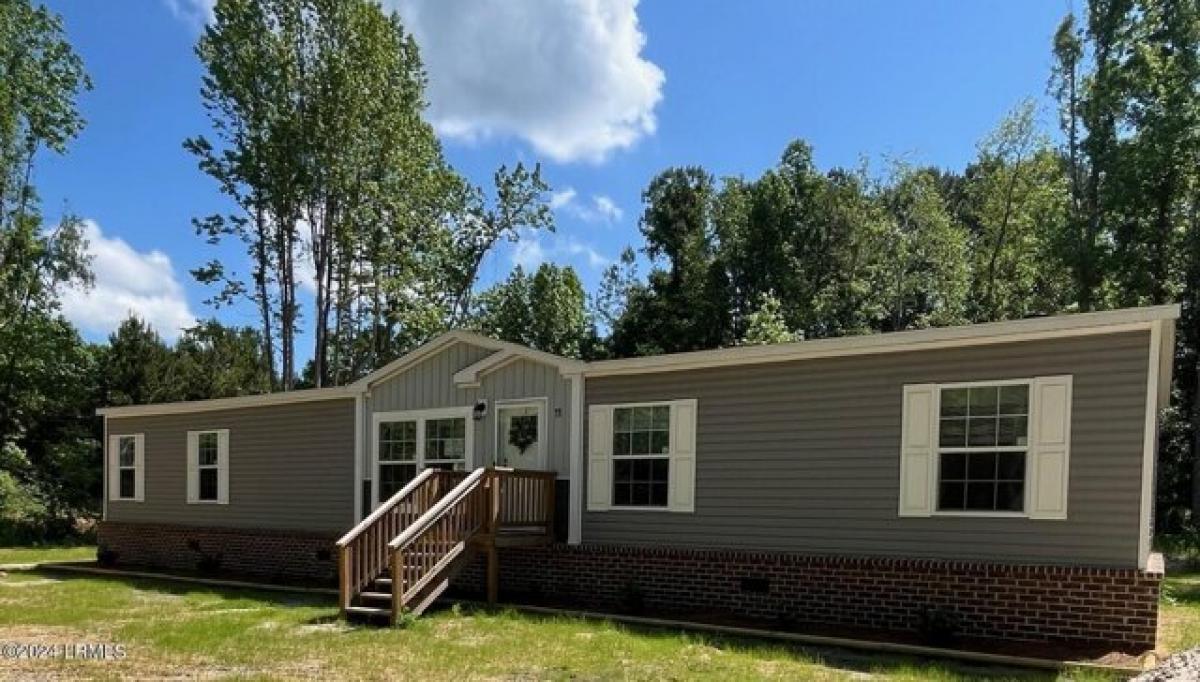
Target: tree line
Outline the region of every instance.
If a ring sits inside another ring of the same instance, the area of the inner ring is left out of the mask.
[[[819,169],[803,139],[786,144],[776,165],[755,177],[720,177],[700,166],[668,168],[651,179],[642,194],[641,245],[626,249],[590,293],[572,268],[545,263],[531,273],[519,268],[489,288],[478,286],[479,266],[498,244],[555,226],[541,169],[520,164],[498,168],[489,188],[473,185],[450,166],[424,116],[426,80],[418,46],[399,19],[366,0],[220,0],[195,50],[205,72],[200,92],[210,127],[183,144],[226,201],[226,211],[195,218],[193,230],[204,242],[237,244],[245,258],[211,260],[191,273],[211,289],[210,305],[254,310],[253,329],[203,322],[169,346],[136,318],[123,324],[104,345],[86,344],[57,311],[63,285],[86,285],[90,276],[78,218],[45,226],[29,172],[40,152],[62,153],[83,127],[74,100],[90,84],[55,15],[24,0],[9,0],[0,17],[0,387],[0,491],[19,489],[47,518],[71,518],[94,511],[99,482],[94,406],[212,397],[349,383],[448,328],[464,327],[574,358],[604,358],[891,331],[1181,301],[1172,404],[1163,415],[1157,510],[1160,529],[1188,528],[1200,504],[1197,293],[1200,289],[1200,195],[1197,183],[1200,94],[1200,9],[1196,0],[1094,0],[1083,15],[1065,17],[1047,48],[1054,61],[1046,86],[1056,106],[1048,126],[1031,100],[1004,114],[964,169],[943,169],[889,159],[883,166]],[[297,348],[304,332],[312,333],[312,348]]]

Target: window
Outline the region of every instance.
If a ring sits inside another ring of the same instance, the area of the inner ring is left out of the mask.
[[[962,512],[1023,512],[1025,508],[1026,461],[1029,450],[1029,425],[1030,385],[1026,382],[941,388],[937,426],[938,477],[937,511]]]
[[[199,501],[216,501],[218,497],[218,462],[219,440],[217,432],[207,432],[199,434],[198,447]]]
[[[228,500],[228,466],[229,432],[225,428],[216,430],[196,431],[188,432],[188,503],[200,503],[226,504]]]
[[[400,490],[409,481],[415,477],[417,470],[417,421],[403,421],[401,422],[380,422],[379,427],[379,494],[381,500],[386,500]]]
[[[465,470],[470,464],[473,430],[470,425],[471,407],[408,412],[376,413],[375,418],[373,499],[376,504],[384,502],[401,490],[423,469]]]
[[[670,460],[670,405],[655,405],[617,408],[613,410],[613,481],[612,502],[613,506],[654,507],[666,507],[668,503]]]
[[[143,485],[144,438],[142,434],[130,434],[128,435],[112,435],[109,439],[109,499],[123,501],[141,501],[143,497],[142,491]]]

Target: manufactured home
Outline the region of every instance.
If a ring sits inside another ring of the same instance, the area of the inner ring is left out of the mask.
[[[418,612],[448,589],[603,610],[879,631],[913,631],[937,617],[963,635],[1011,640],[1091,642],[1137,652],[1154,647],[1162,566],[1150,549],[1158,412],[1167,404],[1178,306],[1162,306],[873,335],[591,362],[569,359],[462,331],[448,332],[349,386],[194,402],[104,408],[106,466],[101,546],[108,560],[125,564],[336,582],[345,614],[392,617],[403,608]]]

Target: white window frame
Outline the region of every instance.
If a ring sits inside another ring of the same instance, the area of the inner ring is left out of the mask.
[[[493,447],[492,462],[498,465],[501,453],[500,412],[504,409],[516,409],[532,407],[537,409],[538,431],[538,464],[535,470],[546,470],[548,465],[547,458],[547,415],[548,397],[538,397],[536,398],[508,399],[496,400],[494,404],[493,427]]]
[[[228,505],[229,498],[229,429],[201,429],[187,432],[187,468],[188,478],[187,503],[197,505]],[[199,440],[201,435],[216,434],[218,444],[217,463],[213,465],[199,465]],[[200,499],[200,470],[213,470],[217,470],[217,499]]]
[[[933,384],[934,390],[933,411],[934,419],[933,444],[934,454],[934,478],[932,516],[983,518],[1030,518],[1030,479],[1035,440],[1032,433],[1034,426],[1034,377],[1013,379],[943,383]],[[984,446],[940,447],[941,413],[941,394],[945,390],[995,387],[1021,385],[1027,387],[1026,446]],[[972,452],[1023,452],[1025,456],[1022,511],[950,510],[940,511],[941,458],[943,453],[967,453]]]
[[[377,508],[383,500],[379,500],[381,462],[379,457],[380,451],[379,426],[383,422],[416,422],[417,430],[416,456],[414,462],[418,474],[426,468],[425,449],[426,440],[425,423],[430,420],[461,418],[465,419],[464,438],[464,470],[470,471],[475,467],[473,406],[409,411],[377,412],[372,415],[371,448],[371,485],[372,509]]]
[[[696,444],[695,430],[698,412],[696,399],[675,399],[595,405],[590,408],[604,409],[606,427],[603,437],[607,453],[605,461],[607,498],[601,505],[589,499],[588,511],[607,511],[669,513],[694,513]],[[665,406],[671,409],[668,436],[668,452],[663,454],[618,456],[613,453],[612,445],[616,427],[615,412],[621,409]],[[616,505],[612,503],[616,459],[657,459],[668,458],[668,479],[667,504],[662,506]],[[596,460],[595,447],[597,434],[593,431],[595,423],[589,412],[589,420],[593,420],[587,437],[592,445],[589,449],[589,459]],[[684,428],[688,431],[685,435],[691,446],[690,450],[680,445],[679,438]],[[690,421],[686,426],[679,423],[681,412],[687,410]],[[686,484],[687,488],[684,501],[680,501],[679,486]]]
[[[124,434],[109,434],[108,439],[109,490],[108,500],[118,502],[144,502],[144,433],[126,433]],[[120,447],[122,439],[134,439],[134,462],[132,466],[121,466],[120,461]],[[122,497],[120,487],[120,471],[130,469],[134,471],[134,494],[129,497]]]

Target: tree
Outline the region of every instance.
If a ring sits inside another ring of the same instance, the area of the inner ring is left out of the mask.
[[[1066,232],[1069,189],[1059,159],[1046,138],[1037,128],[1034,103],[1028,99],[1003,119],[997,128],[979,145],[978,158],[967,171],[965,197],[959,212],[969,231],[972,280],[968,317],[977,322],[1019,318],[1036,313],[1046,314],[1063,308],[1070,300],[1070,284],[1061,274],[1065,268],[1055,267]]]
[[[107,368],[101,383],[105,405],[137,405],[182,400],[183,390],[171,350],[163,341],[157,332],[141,319],[132,315],[123,321],[108,338],[108,344],[103,353],[103,364]]]
[[[742,345],[762,345],[792,342],[801,339],[799,335],[789,329],[783,316],[781,302],[775,297],[768,294],[760,297],[759,307],[748,315],[746,321],[746,330],[740,341]]]
[[[178,381],[180,400],[195,400],[267,393],[271,388],[271,378],[268,364],[262,352],[263,345],[258,331],[249,327],[227,327],[213,318],[184,331],[173,350],[173,378]]]
[[[543,351],[574,358],[581,357],[591,334],[583,286],[573,268],[543,263],[531,277],[518,266],[507,279],[480,294],[474,316],[474,326],[484,333],[500,339],[522,344]]]
[[[438,331],[461,322],[469,310],[479,264],[498,240],[515,238],[517,231],[551,226],[539,168],[501,168],[496,175],[496,198],[492,205],[446,165],[433,129],[423,119],[425,79],[417,46],[398,19],[368,0],[221,0],[196,50],[207,71],[202,94],[220,145],[200,136],[184,143],[237,206],[235,214],[210,216],[196,221],[197,230],[213,241],[233,236],[245,243],[252,265],[249,281],[217,260],[193,272],[200,281],[221,286],[212,302],[220,306],[248,300],[258,308],[265,357],[273,364],[278,347],[281,388],[293,387],[296,361],[295,339],[303,315],[296,289],[303,262],[311,265],[314,300],[308,319],[314,335],[312,375],[315,386],[350,381]]]

